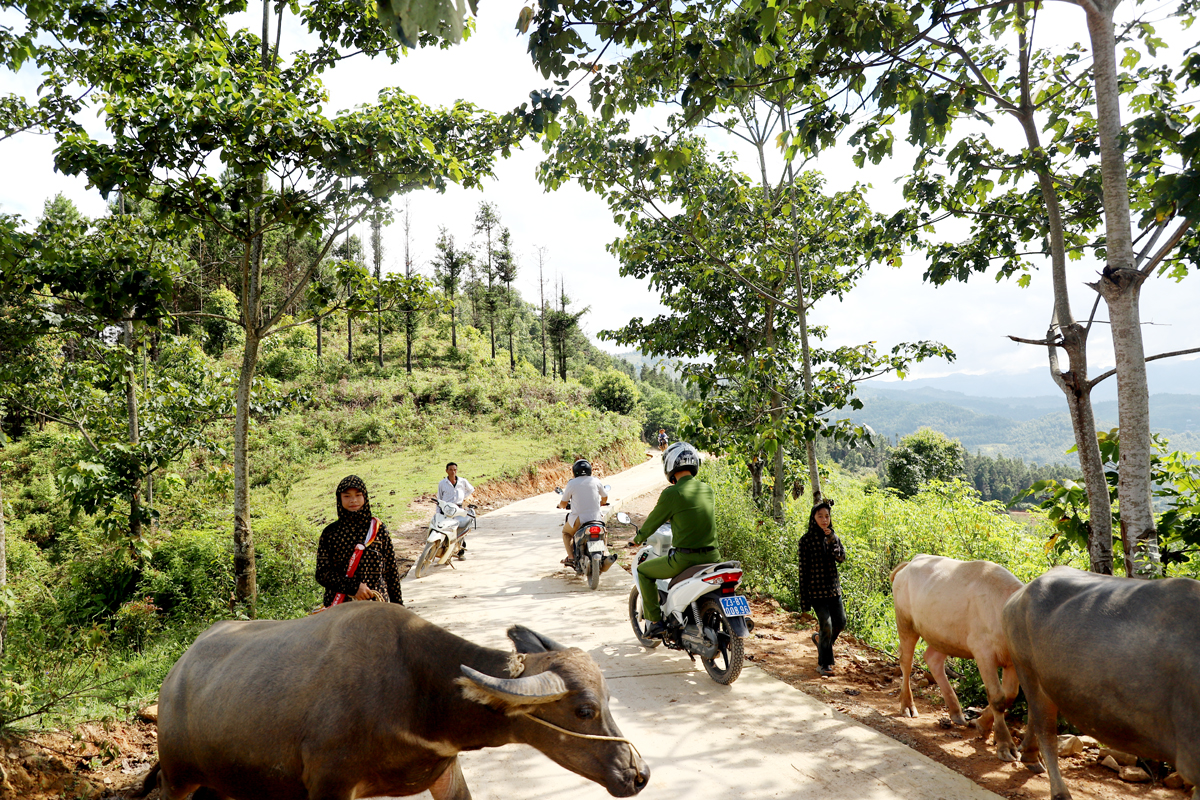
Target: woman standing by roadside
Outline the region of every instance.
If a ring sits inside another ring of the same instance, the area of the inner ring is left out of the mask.
[[[845,611],[843,606],[837,565],[845,561],[845,551],[832,526],[831,517],[831,502],[823,501],[812,508],[807,531],[800,540],[798,546],[799,586],[801,611],[812,608],[818,620],[819,633],[812,633],[812,639],[818,650],[818,669],[822,676],[833,675],[833,645],[846,623]]]
[[[374,536],[370,536],[373,521],[366,485],[359,477],[352,475],[341,480],[336,491],[336,498],[338,519],[324,529],[319,540],[316,563],[316,581],[325,588],[323,605],[328,607],[340,592],[348,600],[368,600],[377,599],[403,605],[400,581],[393,546],[385,524],[377,521]],[[347,569],[358,544],[366,545],[353,577],[347,577]]]

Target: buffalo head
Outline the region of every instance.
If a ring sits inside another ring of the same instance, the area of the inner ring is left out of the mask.
[[[489,676],[462,664],[463,677],[457,680],[465,698],[502,711],[511,718],[526,717],[513,727],[521,742],[528,743],[565,768],[604,786],[612,796],[625,797],[639,793],[649,781],[649,768],[621,733],[609,711],[609,694],[604,677],[595,661],[579,648],[567,648],[522,626],[514,626],[507,631],[517,650],[509,664],[510,677]]]

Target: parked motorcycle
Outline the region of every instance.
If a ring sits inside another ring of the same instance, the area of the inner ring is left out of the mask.
[[[642,618],[642,600],[636,580],[636,566],[648,559],[667,555],[672,545],[672,527],[667,522],[649,537],[634,559],[634,584],[629,597],[629,616],[636,637],[641,645],[650,649],[664,642],[669,649],[683,650],[693,658],[700,657],[706,671],[715,682],[727,685],[736,680],[742,670],[744,658],[744,639],[754,627],[747,598],[736,593],[743,571],[740,562],[733,561],[696,565],[674,577],[657,581],[662,615],[667,628],[660,638],[645,635],[650,624]]]
[[[574,536],[573,549],[574,568],[577,575],[586,575],[589,588],[595,590],[598,586],[606,561],[616,561],[609,549],[607,541],[607,526],[604,520],[585,520]],[[604,485],[605,496],[609,496],[611,485]],[[561,495],[563,490],[557,486],[555,492]],[[566,508],[570,511],[570,503]]]
[[[433,517],[429,525],[426,544],[412,569],[414,578],[421,578],[433,565],[450,563],[451,559],[460,553],[465,546],[465,540],[468,530],[477,526],[475,506],[469,506],[465,509],[449,501],[438,501]]]

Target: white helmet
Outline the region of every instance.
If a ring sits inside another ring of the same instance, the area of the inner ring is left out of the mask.
[[[680,441],[669,446],[662,456],[665,475],[670,483],[675,484],[675,473],[684,469],[689,470],[693,477],[697,475],[702,459],[701,454],[689,443]]]

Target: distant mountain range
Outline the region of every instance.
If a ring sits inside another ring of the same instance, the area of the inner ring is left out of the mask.
[[[875,380],[871,385],[899,391],[911,391],[917,389],[936,389],[979,397],[1034,398],[1052,396],[1061,402],[1061,397],[1049,374],[1048,368],[1038,368],[1022,372],[1010,373],[994,372],[974,375],[965,373],[958,373],[935,378],[899,380]],[[1152,394],[1162,393],[1177,394],[1200,394],[1200,359],[1171,358],[1147,363],[1148,380]],[[1110,376],[1093,390],[1093,401],[1116,400],[1116,378]],[[1111,367],[1094,367],[1090,369],[1093,378]]]
[[[892,441],[924,427],[933,428],[961,441],[968,450],[989,455],[1000,454],[1038,463],[1075,462],[1075,455],[1065,452],[1075,444],[1065,403],[1061,396],[982,396],[927,386],[897,389],[898,383],[873,382],[860,386],[859,397],[865,402],[862,411],[844,413],[847,418],[870,425],[876,432]],[[1172,448],[1194,452],[1200,449],[1200,394],[1164,394],[1151,395],[1151,429],[1169,438]],[[1118,418],[1116,400],[1093,402],[1098,429],[1117,428]],[[989,385],[981,380],[973,382],[977,388]],[[932,380],[948,382],[958,376]],[[960,376],[982,380],[988,376]]]
[[[862,411],[844,411],[836,416],[870,425],[876,432],[892,441],[928,426],[960,440],[971,452],[1020,458],[1033,463],[1075,463],[1076,455],[1066,452],[1075,445],[1065,401],[1045,367],[1017,373],[955,374],[934,378],[883,381],[877,380],[861,384],[857,395],[865,402]],[[1200,360],[1166,359],[1147,364],[1151,396],[1151,428],[1169,439],[1173,449],[1200,452]],[[1107,430],[1118,426],[1115,377],[1100,383],[1093,392],[1093,407],[1099,429]],[[633,351],[615,355],[636,365],[663,363],[672,374],[674,364]],[[1091,370],[1095,376],[1109,369],[1102,367]]]

